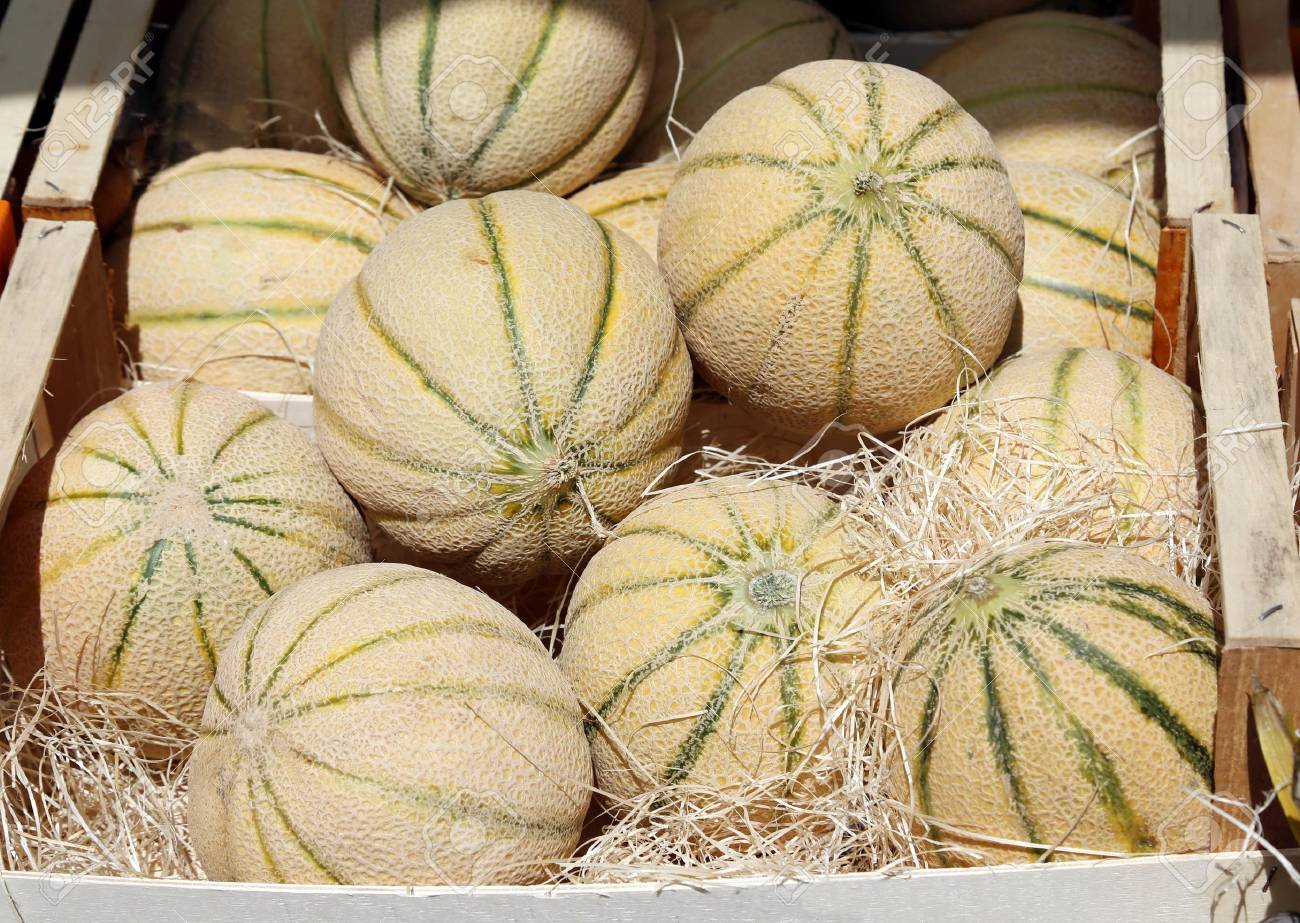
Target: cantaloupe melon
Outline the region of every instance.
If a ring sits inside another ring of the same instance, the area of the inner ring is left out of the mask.
[[[1020,287],[1021,316],[1012,336],[1016,349],[1101,346],[1146,358],[1151,357],[1160,226],[1147,202],[1140,199],[1135,203],[1100,180],[1065,167],[1015,161],[1007,166],[1025,221],[1026,244],[1024,277]]]
[[[362,518],[305,436],[255,401],[226,389],[188,383],[143,385],[85,416],[60,447],[30,472],[15,496],[0,543],[5,547],[0,595],[6,659],[21,679],[29,678],[44,664],[49,680],[60,686],[139,693],[184,720],[197,723],[220,651],[250,610],[278,589],[323,569],[370,559]]]
[[[1041,493],[1071,489],[1069,483],[1054,476],[1063,464],[1107,472],[1115,479],[1112,510],[1099,512],[1091,533],[1076,536],[1144,546],[1166,534],[1194,538],[1199,509],[1196,463],[1197,413],[1188,386],[1146,362],[1122,353],[1095,348],[1067,348],[1026,353],[1006,361],[961,404],[934,425],[961,442],[962,461],[952,474],[997,491],[1010,482],[1017,490]],[[1163,548],[1139,549],[1162,560]]]
[[[715,115],[692,143],[668,198],[660,229],[660,257],[698,370],[713,387],[785,433],[804,438],[834,419],[884,434],[950,401],[963,377],[992,365],[1009,334],[1022,267],[1023,223],[1009,180],[986,132],[938,86],[916,73],[888,65],[827,61],[801,65],[734,99]]]
[[[1157,162],[1159,135],[1154,130],[1159,118],[1156,96],[1161,84],[1160,60],[1155,46],[1129,28],[1090,16],[1059,12],[1037,12],[997,19],[974,30],[926,64],[922,71],[948,89],[964,107],[987,128],[1006,159],[1047,162],[1080,170],[1128,187],[1135,157],[1141,178],[1143,195],[1159,196]]]
[[[692,137],[722,105],[744,91],[760,85],[785,70],[809,61],[854,57],[850,37],[838,20],[818,3],[807,0],[734,0],[722,4],[709,0],[659,0],[654,4],[656,55],[653,83],[642,116],[623,156],[630,161],[647,162],[679,153],[687,147]],[[672,128],[678,150],[675,154],[667,125],[669,113],[687,128]]]
[[[658,228],[669,189],[677,171],[677,164],[654,165],[632,169],[591,185],[572,195],[570,200],[593,216],[612,225],[632,237],[653,259],[657,259]]]
[[[593,524],[613,525],[635,507],[644,488],[677,458],[692,381],[691,366],[666,287],[652,260],[622,232],[597,222],[571,203],[542,193],[518,191],[440,205],[406,222],[371,255],[356,280],[344,288],[327,314],[316,360],[316,435],[332,469],[387,534],[475,584],[509,584],[574,567],[598,537]]]
[[[591,764],[579,705],[572,689],[538,640],[514,616],[482,594],[438,574],[405,565],[373,564],[335,569],[298,582],[254,611],[222,654],[192,761],[189,826],[203,870],[210,879],[334,884],[527,884],[545,878],[545,863],[568,857],[575,847],[590,798]]]
[[[1207,794],[1213,787],[1213,732],[1217,693],[1217,647],[1214,617],[1204,596],[1125,549],[1042,543],[996,557],[963,575],[950,594],[916,622],[893,692],[910,771],[898,763],[893,774],[901,792],[910,789],[922,814],[965,832],[1033,844],[1115,852],[1204,851],[1209,844],[1193,837],[1207,825],[1188,823],[1188,790]],[[994,845],[944,829],[937,836],[980,851],[993,861],[1033,861],[1046,851]],[[1058,851],[1050,859],[1071,858]]]
[[[337,139],[347,139],[343,114],[333,85],[328,58],[328,43],[341,0],[198,0],[185,6],[170,35],[162,64],[163,97],[166,113],[164,146],[173,162],[199,153],[237,146],[270,145],[298,149],[325,149],[323,132]]]
[[[384,3],[348,3],[341,9],[332,60],[342,103],[359,143],[382,170],[416,198],[429,203],[517,188],[539,189],[563,196],[597,176],[625,143],[644,105],[654,62],[654,32],[647,0],[484,0],[451,3],[391,0]]]
[[[325,311],[339,288],[357,273],[371,249],[410,212],[375,175],[363,167],[323,155],[267,149],[234,149],[195,157],[157,175],[143,195],[122,235],[109,249],[117,308],[125,313],[127,336],[145,380],[192,378],[241,390],[300,392],[311,390],[308,365]]]
[[[881,599],[878,586],[864,577],[845,574],[839,504],[827,494],[799,485],[741,477],[686,485],[661,494],[629,516],[583,572],[571,602],[559,663],[590,710],[597,783],[600,789],[625,797],[665,784],[685,783],[736,789],[754,781],[786,776],[797,787],[821,728],[823,701],[833,694],[838,668],[823,643],[869,618]]]

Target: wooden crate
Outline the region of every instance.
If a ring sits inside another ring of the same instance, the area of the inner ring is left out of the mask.
[[[1287,475],[1298,451],[1294,425],[1300,417],[1300,238],[1300,177],[1295,155],[1300,139],[1300,114],[1289,64],[1281,71],[1287,4],[1276,0],[1150,0],[1134,4],[1138,25],[1157,30],[1166,78],[1219,87],[1244,80],[1267,89],[1245,116],[1246,154],[1236,136],[1216,129],[1200,148],[1181,134],[1197,128],[1166,98],[1165,149],[1168,220],[1162,234],[1156,309],[1167,322],[1155,345],[1155,361],[1198,387],[1203,399],[1222,576],[1220,605],[1226,630],[1216,742],[1218,789],[1245,798],[1260,796],[1260,766],[1248,728],[1246,693],[1257,674],[1300,715],[1300,568]],[[326,888],[152,881],[5,872],[0,923],[87,919],[118,921],[174,916],[194,923],[223,920],[273,921],[558,919],[677,920],[724,912],[746,921],[851,920],[902,915],[963,920],[1061,918],[1090,921],[1199,919],[1255,921],[1300,907],[1300,895],[1269,854],[1245,848],[1235,828],[1222,827],[1213,853],[1051,865],[835,876],[821,880],[732,880],[697,887],[603,886],[444,888]],[[124,98],[152,66],[147,38],[154,0],[13,0],[0,26],[0,74],[43,72],[63,32],[81,29],[49,121],[50,129],[22,193],[24,224],[0,306],[0,337],[8,354],[0,372],[0,464],[7,498],[28,465],[56,445],[78,418],[123,388],[96,215],[96,194]],[[36,99],[0,98],[0,167],[17,149]],[[306,429],[312,424],[310,397],[261,394],[257,399]],[[1241,69],[1224,62],[1224,33]],[[1227,123],[1226,104],[1210,123]]]

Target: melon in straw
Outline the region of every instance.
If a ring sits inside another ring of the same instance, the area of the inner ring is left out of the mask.
[[[374,162],[415,198],[428,203],[516,188],[542,189],[562,196],[591,180],[613,159],[632,131],[648,92],[654,59],[654,32],[647,0],[571,0],[567,2],[484,0],[454,3],[398,2],[346,3],[340,12],[332,63],[342,102],[357,140]]]
[[[660,229],[660,256],[697,368],[714,388],[789,435],[806,438],[833,419],[887,433],[950,401],[964,377],[992,365],[1009,334],[1022,267],[1023,223],[1009,179],[985,131],[937,85],[916,73],[888,65],[829,61],[801,65],[731,101],[711,119],[690,147],[669,196]]]
[[[306,146],[324,150],[326,143],[323,134],[338,138],[345,134],[344,119],[331,78],[327,45],[342,0],[201,0],[186,5],[170,36],[162,66],[163,91],[168,118],[165,138],[172,160],[229,147],[263,145],[300,149]]]
[[[974,30],[926,64],[922,72],[943,85],[988,130],[1006,159],[1053,163],[1103,177],[1112,182],[1130,185],[1135,159],[1144,195],[1155,196],[1162,191],[1156,187],[1159,113],[1156,98],[1162,82],[1158,50],[1132,29],[1090,16],[1060,12],[1037,12],[997,19]]]
[[[894,776],[902,791],[911,790],[921,814],[942,824],[933,831],[941,840],[975,850],[991,861],[1078,858],[1070,849],[1110,852],[1199,851],[1209,846],[1195,837],[1207,824],[1188,822],[1188,791],[1205,794],[1213,789],[1213,732],[1217,693],[1217,645],[1214,618],[1207,600],[1179,580],[1124,549],[1037,543],[995,557],[967,572],[916,623],[894,689],[897,718],[906,746],[907,765],[895,765]]]
[[[123,233],[106,254],[114,273],[115,294],[142,377],[153,380],[187,377],[236,389],[299,393],[311,390],[308,365],[324,314],[338,289],[358,272],[367,255],[385,234],[412,212],[373,173],[361,166],[323,155],[266,149],[234,149],[197,156],[157,175],[144,193]]]
[[[592,184],[571,196],[570,200],[593,216],[628,234],[653,258],[657,260],[658,228],[669,189],[676,174],[677,164],[654,165],[628,170],[603,181]]]
[[[830,495],[802,486],[742,477],[687,485],[659,495],[621,523],[614,537],[585,568],[570,604],[560,664],[592,713],[593,747],[599,788],[623,799],[659,786],[685,784],[737,790],[755,781],[785,776],[792,793],[820,751],[825,705],[837,693],[835,643],[864,628],[881,595],[875,582],[845,572],[837,502]]]
[[[1146,362],[1112,350],[1071,348],[1026,353],[1004,362],[978,389],[935,424],[935,451],[954,451],[961,459],[952,465],[950,476],[992,494],[1029,492],[1045,502],[1069,504],[1078,478],[1094,471],[1111,480],[1111,507],[1090,518],[1087,530],[1073,537],[1137,546],[1154,560],[1166,560],[1169,542],[1195,542],[1199,517],[1196,459],[1197,413],[1187,386]]]
[[[1009,163],[1009,171],[1025,221],[1026,244],[1024,277],[1020,287],[1021,314],[1019,328],[1011,334],[1017,348],[1028,350],[1057,346],[1106,347],[1149,359],[1152,348],[1155,291],[1160,227],[1144,199],[1132,200],[1096,178],[1064,167],[1026,162]]]
[[[200,861],[209,879],[346,884],[528,884],[545,878],[545,862],[567,858],[576,846],[590,796],[591,766],[579,704],[571,687],[535,636],[509,612],[482,594],[441,575],[404,565],[372,564],[332,570],[299,582],[253,611],[222,655],[192,762],[189,824]]]
[[[6,613],[4,651],[18,678],[29,678],[44,665],[48,679],[58,686],[137,693],[186,721],[197,722],[221,650],[249,611],[281,587],[324,569],[370,559],[363,520],[306,436],[253,400],[225,389],[189,383],[145,385],[88,414],[63,443],[27,476],[14,499],[3,535],[4,555],[0,608]]]
[[[380,246],[331,307],[320,339],[316,368],[316,434],[335,473],[389,536],[476,584],[517,584],[546,571],[561,573],[577,564],[603,529],[631,513],[646,486],[677,458],[691,386],[691,367],[666,288],[653,262],[632,240],[555,196],[521,191],[443,204],[407,221]]]
[[[712,115],[730,99],[792,67],[811,61],[853,57],[851,39],[839,21],[818,3],[807,0],[733,0],[724,4],[708,0],[659,0],[654,5],[656,32],[656,61],[650,93],[636,130],[623,155],[628,160],[645,163],[668,155],[675,160]]]

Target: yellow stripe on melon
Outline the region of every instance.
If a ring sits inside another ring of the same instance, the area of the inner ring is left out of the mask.
[[[642,116],[623,156],[627,161],[648,162],[684,151],[693,136],[721,106],[745,90],[760,85],[785,70],[810,61],[853,57],[851,39],[839,21],[819,4],[810,0],[733,0],[724,4],[711,0],[659,0],[654,5],[656,32],[656,57],[653,83]],[[667,126],[669,114],[681,125],[671,127],[679,150],[674,152]]]
[[[822,722],[821,704],[834,694],[837,673],[822,644],[868,618],[880,602],[877,585],[859,576],[844,574],[839,505],[830,495],[802,486],[738,477],[687,485],[659,495],[629,516],[584,571],[570,603],[560,664],[597,720],[591,724],[598,787],[623,798],[666,784],[688,783],[733,790],[754,781],[786,775],[792,787],[809,768]]]
[[[369,560],[369,547],[360,515],[304,434],[253,400],[231,391],[201,384],[157,384],[136,388],[84,417],[62,445],[29,474],[16,495],[3,535],[4,555],[0,602],[5,614],[5,656],[20,677],[28,678],[44,663],[49,679],[61,686],[139,693],[184,720],[197,722],[220,651],[249,612],[275,591],[317,571]]]
[[[657,259],[658,228],[669,189],[677,172],[677,164],[654,165],[632,169],[591,185],[570,196],[570,200],[594,217],[615,227],[632,237],[653,259]]]
[[[1007,166],[1025,220],[1026,244],[1024,277],[1020,286],[1021,322],[1012,334],[1014,348],[1027,350],[1054,347],[1106,347],[1149,359],[1152,347],[1155,291],[1160,228],[1144,199],[1135,203],[1100,180],[1068,168],[1018,161]]]
[[[243,390],[302,392],[311,390],[307,368],[323,316],[337,290],[360,270],[366,256],[390,229],[411,213],[376,175],[361,166],[323,155],[266,149],[235,149],[197,156],[157,175],[143,195],[123,235],[110,248],[106,258],[114,270],[115,295],[144,379],[193,379]]]
[[[375,163],[418,200],[431,203],[515,188],[541,189],[563,196],[597,176],[625,143],[644,104],[654,60],[654,34],[647,0],[481,0],[471,3],[422,0],[361,0],[343,6],[332,58],[342,104],[360,144]]]
[[[519,191],[443,204],[407,221],[370,256],[357,279],[342,290],[327,315],[316,358],[316,435],[333,471],[391,537],[477,584],[510,584],[575,566],[596,539],[593,520],[609,526],[631,512],[645,487],[678,457],[691,384],[691,367],[664,282],[651,259],[630,239],[556,196]]]
[[[1131,159],[1136,158],[1144,196],[1159,196],[1157,162],[1159,132],[1154,130],[1159,118],[1156,96],[1162,82],[1158,49],[1131,29],[1090,16],[1058,12],[1038,12],[998,19],[977,28],[927,63],[922,71],[950,91],[965,108],[987,128],[1006,159],[1037,161],[1070,167],[1128,187],[1131,183]]]
[[[1023,257],[1023,223],[1009,180],[986,132],[937,85],[916,73],[888,65],[827,61],[801,65],[731,101],[711,119],[692,144],[669,195],[660,230],[660,257],[697,367],[708,382],[738,404],[791,436],[806,437],[834,419],[884,434],[950,401],[963,377],[992,365],[1006,340],[1013,316]]]
[[[987,561],[963,576],[950,593],[916,622],[894,686],[894,701],[911,773],[896,759],[892,776],[904,801],[910,786],[922,814],[964,832],[936,830],[938,838],[980,851],[992,862],[1079,858],[1047,847],[1126,852],[1181,852],[1206,850],[1206,814],[1186,793],[1208,794],[1213,787],[1213,733],[1217,694],[1217,639],[1209,601],[1182,582],[1124,549],[1038,543]],[[975,834],[1038,845],[1034,850],[981,841]]]
[[[191,765],[189,826],[205,875],[215,880],[348,884],[528,884],[545,878],[545,862],[567,858],[577,843],[590,796],[591,766],[577,697],[541,644],[514,616],[482,594],[441,575],[404,565],[375,564],[341,568],[300,581],[253,611],[222,654]]]
[[[170,36],[162,64],[163,93],[167,115],[164,140],[172,161],[196,154],[235,146],[270,145],[298,149],[325,149],[323,132],[337,139],[347,138],[344,120],[329,68],[328,46],[341,0],[197,0],[186,5]]]

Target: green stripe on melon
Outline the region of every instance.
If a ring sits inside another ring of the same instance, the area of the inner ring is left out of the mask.
[[[366,884],[524,884],[544,877],[544,863],[566,857],[576,844],[590,794],[591,770],[579,703],[538,640],[512,615],[487,597],[438,574],[404,565],[343,567],[295,584],[252,613],[222,654],[194,757],[190,828],[205,873],[224,880]]]
[[[1049,846],[1117,852],[1185,851],[1205,848],[1173,814],[1187,807],[1185,789],[1207,792],[1213,787],[1212,737],[1217,691],[1217,640],[1208,601],[1177,579],[1123,549],[1042,543],[992,558],[964,575],[953,589],[919,618],[893,690],[918,805],[924,814],[948,826],[937,835],[1000,861],[1071,857],[1067,852],[1046,853]],[[1030,844],[1023,849],[981,840],[980,835]],[[899,786],[906,787],[900,764],[895,766]]]
[[[817,659],[816,641],[827,641],[868,616],[879,603],[875,586],[859,577],[840,574],[838,507],[830,496],[807,488],[741,478],[730,478],[682,487],[651,500],[616,528],[614,538],[587,565],[570,603],[560,663],[593,713],[589,726],[600,788],[626,797],[659,785],[690,783],[725,789],[783,776],[788,787],[798,785],[821,721],[818,703],[836,681],[834,665]]]

